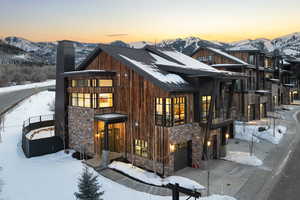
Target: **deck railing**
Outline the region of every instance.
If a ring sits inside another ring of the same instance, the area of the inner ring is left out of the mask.
[[[34,116],[29,118],[23,122],[23,131],[22,129],[23,136],[32,130],[37,129],[43,127],[50,126],[54,126],[54,120],[55,122],[54,115],[52,114],[50,115],[46,115]]]

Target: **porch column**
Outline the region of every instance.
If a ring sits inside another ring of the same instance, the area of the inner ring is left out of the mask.
[[[101,167],[103,168],[107,168],[109,164],[109,137],[108,122],[105,122],[104,129],[104,147],[102,153]]]

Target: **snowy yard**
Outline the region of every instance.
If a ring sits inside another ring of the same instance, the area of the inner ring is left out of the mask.
[[[82,171],[83,165],[81,162],[62,152],[44,156],[26,159],[21,149],[21,131],[23,121],[31,116],[51,114],[48,105],[54,98],[54,93],[46,91],[35,95],[26,100],[5,116],[5,129],[2,135],[2,143],[0,143],[0,169],[0,178],[3,182],[2,192],[0,194],[0,199],[9,200],[75,200],[73,193],[77,190],[77,181]],[[133,190],[118,184],[100,176],[99,179],[105,193],[103,197],[104,200],[113,199],[136,200],[171,200],[171,197],[167,197],[155,196]],[[211,195],[213,196],[201,198],[201,200],[234,200],[234,198],[225,196]],[[187,199],[183,197],[182,199]]]
[[[274,144],[279,144],[283,136],[286,134],[287,128],[281,125],[276,125],[275,128],[275,132],[273,125],[269,126],[269,127],[265,125],[259,125],[245,124],[244,126],[243,122],[236,121],[234,125],[235,129],[235,138],[238,139],[248,141],[252,141],[256,143],[260,143],[260,140],[264,140],[270,142]],[[259,127],[263,127],[267,130],[261,131],[259,131]]]

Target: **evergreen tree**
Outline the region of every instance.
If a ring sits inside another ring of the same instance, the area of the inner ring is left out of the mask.
[[[88,167],[85,167],[81,176],[79,179],[78,187],[79,191],[74,193],[75,197],[79,200],[104,200],[100,197],[105,193],[102,191],[100,191],[101,186],[99,184],[97,180],[98,178],[98,176],[94,176],[93,173],[88,170]]]

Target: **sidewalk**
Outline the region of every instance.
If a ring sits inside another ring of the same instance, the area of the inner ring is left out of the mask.
[[[210,180],[209,189],[211,194],[217,194],[233,196],[239,200],[244,200],[263,199],[266,190],[270,190],[269,185],[270,187],[280,173],[283,167],[281,164],[286,156],[293,146],[300,138],[296,130],[297,130],[296,126],[297,122],[293,119],[293,115],[300,110],[300,105],[289,111],[281,111],[282,119],[275,120],[277,125],[282,125],[287,127],[287,133],[283,137],[280,143],[277,145],[271,143],[263,140],[259,143],[254,143],[254,155],[263,161],[263,165],[258,167],[244,165],[223,160],[213,160],[209,161]],[[183,176],[194,180],[206,187],[208,187],[208,170],[195,169],[191,168],[185,168],[185,169],[178,171],[175,175]],[[249,142],[234,139],[230,139],[227,148],[228,151],[234,151],[249,152]],[[254,198],[256,195],[261,197],[257,198]]]

